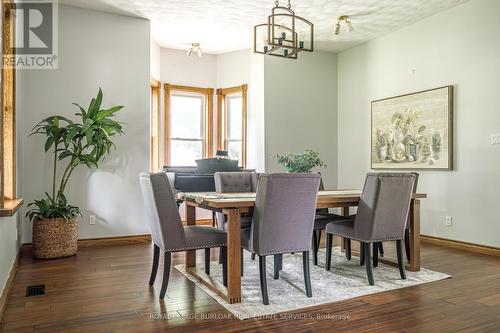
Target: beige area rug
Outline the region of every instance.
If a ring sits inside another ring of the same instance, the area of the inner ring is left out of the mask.
[[[340,253],[340,248],[336,247],[333,251],[332,268],[329,272],[324,269],[325,257],[325,250],[321,248],[318,254],[319,266],[313,265],[311,260],[311,278],[313,297],[309,298],[305,296],[301,254],[288,254],[283,257],[283,269],[278,280],[273,279],[273,258],[268,256],[267,265],[267,277],[268,291],[270,304],[266,306],[262,303],[258,265],[258,257],[254,262],[250,258],[250,254],[245,251],[244,266],[246,274],[242,278],[242,302],[237,304],[229,304],[223,299],[186,272],[183,264],[174,267],[239,319],[270,316],[276,314],[319,305],[392,290],[409,287],[450,278],[450,275],[429,270],[423,268],[418,272],[406,272],[407,280],[400,279],[398,268],[378,262],[378,268],[373,268],[375,285],[371,287],[368,283],[365,266],[359,266],[359,258],[353,256],[351,262],[346,259],[344,253]],[[222,266],[212,261],[210,278],[219,288],[223,289],[222,280]],[[203,264],[198,264],[196,272],[200,275],[204,274]]]

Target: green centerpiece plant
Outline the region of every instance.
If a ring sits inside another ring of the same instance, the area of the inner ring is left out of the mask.
[[[103,95],[100,88],[97,96],[92,99],[87,109],[77,104],[73,103],[79,109],[77,121],[73,121],[65,117],[56,115],[47,118],[38,123],[33,129],[31,135],[40,135],[45,136],[44,151],[53,154],[52,183],[51,193],[45,191],[45,197],[28,204],[29,209],[26,215],[33,224],[33,236],[34,256],[38,258],[56,258],[69,256],[75,254],[77,249],[77,233],[78,217],[81,217],[81,209],[68,203],[65,193],[70,178],[76,167],[85,166],[90,169],[98,167],[103,160],[115,146],[111,139],[116,135],[123,133],[122,123],[113,119],[115,113],[121,110],[124,106],[114,106],[105,109],[101,108]],[[61,175],[58,166],[63,166]]]
[[[326,165],[319,157],[319,153],[309,149],[302,153],[293,153],[277,154],[273,156],[281,166],[282,165],[288,172],[295,173],[309,173],[313,168],[318,167],[326,167]]]

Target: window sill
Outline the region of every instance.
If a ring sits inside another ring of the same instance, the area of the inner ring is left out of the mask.
[[[22,206],[24,202],[24,199],[20,198],[16,198],[18,199],[7,199],[4,201],[4,205],[0,210],[0,217],[6,217],[13,216]]]

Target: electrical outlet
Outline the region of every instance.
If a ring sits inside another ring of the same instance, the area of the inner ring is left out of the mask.
[[[453,218],[450,216],[446,216],[445,219],[445,226],[448,227],[452,227],[453,222]]]
[[[500,134],[491,134],[491,145],[499,145],[500,143]]]
[[[95,225],[96,223],[96,215],[90,215],[89,218],[89,224],[91,225]]]

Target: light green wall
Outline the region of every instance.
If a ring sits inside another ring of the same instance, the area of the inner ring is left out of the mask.
[[[283,171],[272,156],[277,153],[292,152],[301,152],[307,149],[317,150],[327,165],[327,169],[321,169],[326,188],[336,188],[337,182],[337,54],[315,50],[315,53],[300,53],[297,60],[292,60],[269,56],[265,57],[264,72],[265,164],[267,172]]]
[[[22,135],[19,139],[21,168],[18,176],[22,182],[22,195],[27,203],[41,197],[50,188],[52,164],[51,157],[43,152],[43,138],[27,136],[35,124],[50,115],[57,114],[73,119],[77,110],[71,103],[75,102],[86,106],[101,86],[104,94],[103,106],[121,105],[126,107],[116,115],[118,121],[123,121],[125,134],[114,139],[116,147],[101,165],[100,169],[90,171],[83,166],[72,174],[67,193],[68,201],[82,208],[84,215],[79,226],[79,238],[91,238],[133,235],[149,233],[149,228],[146,221],[138,179],[139,173],[149,170],[149,120],[150,94],[149,89],[150,61],[150,46],[149,21],[142,19],[105,13],[68,6],[59,5],[59,68],[54,70],[18,70],[18,99],[19,131]],[[23,221],[23,242],[31,242],[31,224]],[[97,225],[88,225],[88,214],[97,215]]]
[[[0,295],[1,295],[6,282],[8,278],[13,264],[18,253],[19,243],[17,235],[18,214],[17,212],[14,216],[10,217],[4,217],[0,218]]]
[[[490,134],[500,133],[500,18],[500,0],[473,0],[402,29],[341,53],[338,57],[339,85],[339,188],[361,188],[366,171],[370,171],[370,102],[374,100],[451,84],[455,86],[455,172],[422,172],[418,190],[429,194],[429,198],[422,203],[422,234],[500,247],[500,218],[496,208],[500,199],[500,146],[490,146]],[[444,227],[445,215],[454,217],[453,227]]]

